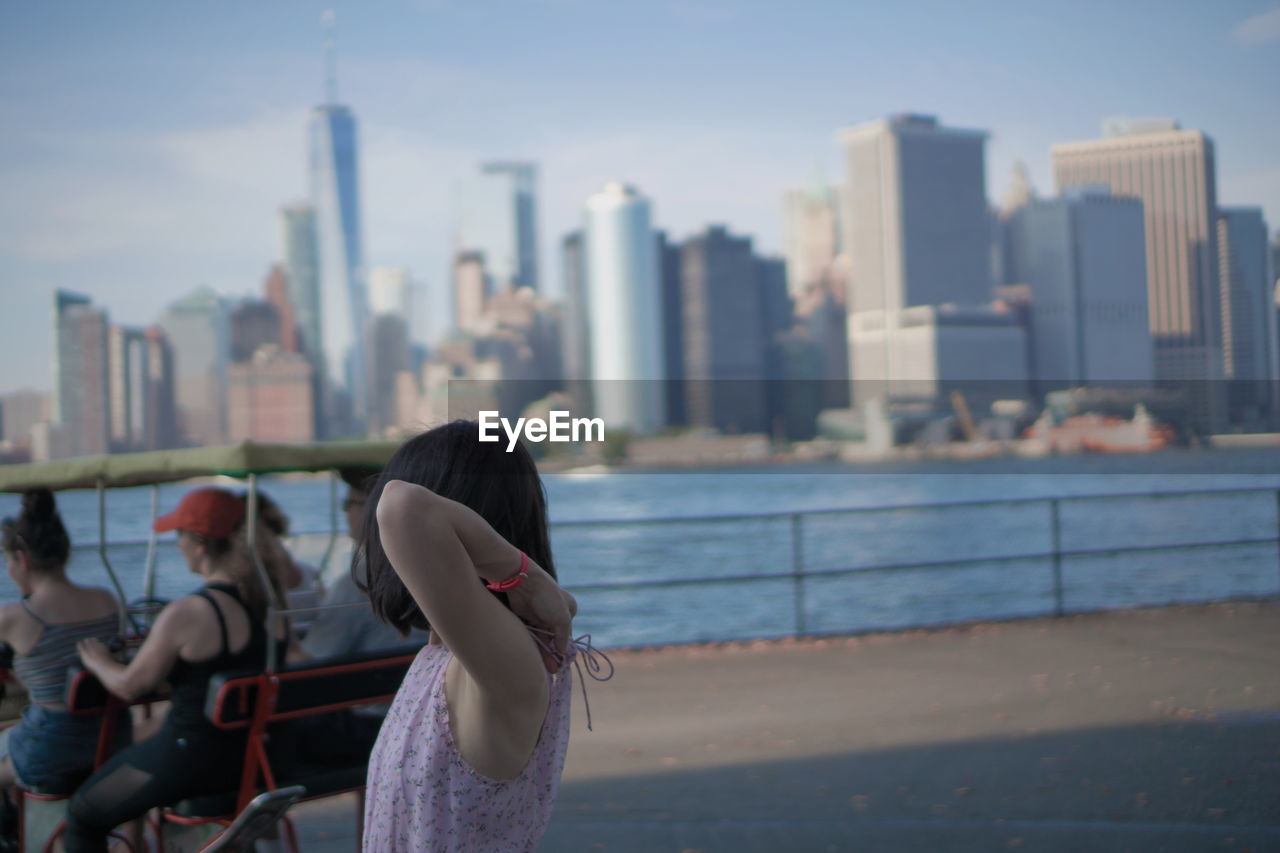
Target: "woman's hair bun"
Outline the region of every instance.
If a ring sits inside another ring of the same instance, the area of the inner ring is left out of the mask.
[[[25,492],[22,499],[23,515],[33,522],[39,522],[52,518],[56,513],[56,505],[53,493],[48,488],[37,488]]]

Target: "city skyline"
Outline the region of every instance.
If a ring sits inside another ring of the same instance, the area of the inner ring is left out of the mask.
[[[451,234],[450,185],[487,159],[515,157],[538,162],[542,173],[541,277],[553,297],[559,291],[558,241],[578,223],[581,200],[610,180],[634,180],[655,202],[655,225],[681,238],[715,222],[750,236],[768,254],[781,249],[781,196],[810,182],[818,159],[832,184],[841,180],[837,129],[905,109],[935,113],[946,123],[988,130],[987,197],[998,199],[1015,160],[1024,160],[1039,192],[1051,191],[1050,144],[1097,137],[1102,120],[1113,114],[1168,114],[1213,136],[1218,155],[1220,205],[1261,205],[1271,223],[1280,222],[1280,175],[1271,145],[1280,117],[1233,108],[1241,97],[1263,104],[1280,49],[1280,10],[1250,2],[1224,10],[1141,5],[1111,11],[1115,33],[1092,31],[1087,22],[987,5],[968,12],[983,23],[955,39],[954,13],[940,7],[919,22],[889,9],[863,14],[817,3],[789,11],[811,22],[846,23],[857,50],[834,54],[830,27],[811,27],[803,36],[780,38],[760,69],[748,62],[784,13],[765,6],[661,6],[648,19],[631,3],[603,9],[558,2],[507,7],[495,24],[446,1],[382,12],[337,12],[343,98],[361,116],[366,255],[370,266],[404,266],[432,289],[432,312],[443,320]],[[279,255],[277,209],[306,195],[305,122],[322,89],[319,16],[327,4],[296,3],[252,14],[233,5],[212,18],[179,19],[157,8],[152,12],[82,9],[71,27],[55,28],[49,12],[15,8],[3,39],[5,98],[19,132],[0,144],[0,178],[11,191],[0,213],[0,272],[9,309],[0,320],[0,392],[32,386],[49,391],[50,330],[41,321],[55,285],[87,293],[120,323],[145,326],[169,302],[205,283],[226,294],[248,294]],[[483,32],[510,48],[468,65],[466,46]],[[1123,30],[1145,15],[1155,38],[1124,46]],[[550,44],[507,43],[531,17]],[[660,41],[667,55],[656,69],[627,65]],[[598,41],[622,22],[628,37],[605,48]],[[1204,62],[1184,63],[1174,55],[1194,42]],[[1143,61],[1163,73],[1115,76]],[[140,86],[160,62],[173,73]],[[572,47],[562,63],[548,64],[558,45]],[[390,79],[422,80],[419,87],[387,86]]]

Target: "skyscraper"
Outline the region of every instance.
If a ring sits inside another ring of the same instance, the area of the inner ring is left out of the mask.
[[[1089,384],[1119,383],[1149,385],[1154,378],[1154,351],[1149,329],[1142,204],[1134,199],[1113,196],[1104,188],[1078,187],[1055,199],[1026,199],[1010,215],[1006,223],[1007,282],[1030,286],[1030,374],[1040,393]]]
[[[463,189],[457,239],[459,250],[481,252],[496,289],[539,288],[537,241],[537,164],[511,161],[483,163],[478,174],[467,181]]]
[[[93,307],[88,297],[59,289],[54,296],[54,355],[55,403],[54,420],[64,428],[66,455],[74,456],[103,454],[110,451],[109,374],[108,367],[108,322],[106,312]]]
[[[650,202],[630,186],[612,182],[587,200],[585,209],[586,259],[591,355],[595,413],[605,420],[606,429],[626,427],[641,433],[656,431],[666,423],[662,384],[664,373],[662,311],[655,237],[651,226]]]
[[[684,242],[680,250],[687,413],[691,425],[715,428],[727,432],[760,432],[768,429],[765,402],[765,346],[762,295],[756,259],[750,238],[732,236],[723,226],[714,226]]]
[[[840,248],[840,201],[838,191],[820,182],[812,188],[787,191],[783,201],[783,236],[788,292],[802,309],[812,302],[815,306],[822,298],[807,301],[804,297],[812,292],[820,290],[827,284]]]
[[[310,127],[310,168],[311,202],[314,207],[320,262],[320,332],[326,370],[334,385],[348,390],[355,420],[363,420],[366,413],[366,355],[367,303],[361,229],[356,119],[349,108],[337,103],[332,34],[326,39],[326,55],[329,67],[326,103],[313,109]]]
[[[1219,211],[1216,234],[1219,256],[1219,281],[1223,322],[1224,375],[1228,381],[1228,415],[1233,427],[1253,431],[1269,431],[1275,427],[1275,384],[1277,380],[1277,347],[1274,302],[1274,283],[1269,273],[1267,227],[1261,208],[1224,208]]]
[[[463,332],[480,333],[491,290],[489,277],[486,271],[484,255],[480,252],[465,251],[455,254],[452,272],[453,312],[455,329]]]
[[[1217,271],[1216,226],[1216,190],[1214,145],[1202,131],[1181,129],[1174,120],[1111,120],[1106,121],[1104,139],[1053,145],[1052,152],[1056,184],[1059,190],[1082,184],[1105,184],[1114,195],[1141,199],[1143,203],[1150,330],[1155,344],[1156,380],[1189,381],[1199,428],[1217,430],[1224,424],[1225,400],[1219,380],[1223,378],[1222,325]]]
[[[985,182],[985,132],[942,127],[934,116],[901,114],[843,130],[839,136],[846,150],[848,175],[844,218],[851,264],[848,300],[850,311],[895,310],[913,306],[946,304],[977,305],[992,301]]]
[[[315,210],[310,204],[302,203],[282,208],[281,219],[284,266],[290,289],[290,300],[294,308],[300,335],[299,349],[313,358],[315,364],[323,355],[321,322],[319,260],[316,230]]]
[[[930,380],[921,388],[941,390],[938,380],[982,380],[1013,376],[979,354],[985,339],[994,347],[1006,336],[1001,319],[984,310],[967,310],[992,302],[989,213],[985,197],[985,132],[942,127],[935,117],[902,113],[841,131],[840,139],[846,147],[848,176],[845,200],[845,243],[849,254],[849,285],[847,290],[850,377],[853,379],[853,402],[860,407],[871,400],[897,394],[895,388],[912,388],[911,380]],[[963,357],[941,359],[942,352],[954,343]],[[923,310],[927,306],[962,306],[966,310]],[[990,334],[985,338],[977,331],[980,327],[990,326]],[[895,386],[892,383],[906,379],[908,386]]]
[[[227,426],[225,405],[230,348],[228,313],[223,302],[213,290],[205,287],[169,305],[158,323],[172,347],[176,398],[179,426],[186,443],[195,446],[221,445],[226,439]]]
[[[162,329],[157,326],[150,326],[143,332],[147,347],[147,366],[143,424],[143,446],[148,449],[168,449],[180,446],[181,440],[176,410],[174,362],[172,349]]]
[[[290,281],[283,265],[273,264],[263,284],[265,300],[274,307],[279,317],[279,345],[284,352],[296,353],[301,351],[297,319],[291,292]]]
[[[306,442],[314,439],[314,412],[312,367],[306,358],[299,354],[284,352],[276,345],[266,344],[257,349],[250,360],[230,365],[226,405],[229,441],[253,440],[275,442]]]
[[[142,329],[119,326],[110,326],[108,345],[111,448],[113,452],[126,452],[144,449],[144,424],[147,387],[147,360],[149,348]]]

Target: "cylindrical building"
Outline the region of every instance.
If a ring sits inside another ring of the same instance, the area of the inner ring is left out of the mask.
[[[603,419],[607,429],[626,428],[642,434],[653,432],[665,426],[662,309],[654,233],[652,229],[649,202],[632,187],[613,182],[587,200],[585,211],[586,263],[591,370],[594,387],[595,415]]]

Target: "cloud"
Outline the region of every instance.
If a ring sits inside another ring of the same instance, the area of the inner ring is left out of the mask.
[[[1280,6],[1244,20],[1233,29],[1232,36],[1239,43],[1249,45],[1262,44],[1280,39]]]

